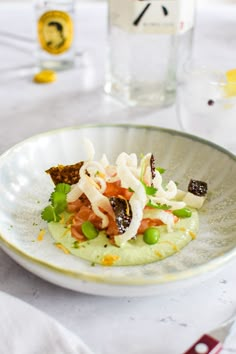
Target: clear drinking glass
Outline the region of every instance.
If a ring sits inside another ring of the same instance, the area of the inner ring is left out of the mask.
[[[185,131],[212,141],[236,153],[236,138],[235,134],[236,128],[236,70],[230,70],[226,73],[201,67],[193,67],[185,70],[178,88],[177,95],[177,114],[181,128]]]
[[[38,39],[37,44],[37,54],[36,52],[38,66],[44,69],[63,70],[72,67],[74,64],[75,56],[74,33],[75,0],[35,0],[35,8],[37,25],[37,35]]]

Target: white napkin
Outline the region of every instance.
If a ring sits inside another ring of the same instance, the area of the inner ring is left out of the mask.
[[[221,354],[230,354],[236,353],[236,319],[231,328],[230,331],[227,336],[223,346],[223,350],[222,350]]]
[[[82,341],[72,333],[57,322],[42,312],[18,299],[0,291],[0,352],[10,354],[93,354]]]

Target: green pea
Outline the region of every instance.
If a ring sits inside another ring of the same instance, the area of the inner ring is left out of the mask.
[[[143,237],[144,242],[150,245],[156,244],[158,241],[160,237],[160,232],[158,228],[154,227],[150,227],[145,230]]]
[[[183,209],[174,210],[173,213],[175,216],[182,218],[187,218],[192,216],[192,211],[190,209],[186,208],[181,208]]]
[[[96,238],[98,236],[99,232],[95,227],[90,221],[87,221],[83,222],[81,226],[82,230],[83,233],[86,238],[90,240]]]

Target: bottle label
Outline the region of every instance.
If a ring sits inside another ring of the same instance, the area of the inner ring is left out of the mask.
[[[41,16],[38,21],[38,36],[39,42],[42,48],[46,51],[51,54],[57,55],[65,52],[71,47],[73,39],[73,22],[71,18],[68,13],[60,11],[48,11]]]
[[[171,34],[184,33],[193,27],[194,20],[195,0],[121,0],[110,0],[110,18],[111,24],[117,26],[130,32],[139,33],[150,33]]]

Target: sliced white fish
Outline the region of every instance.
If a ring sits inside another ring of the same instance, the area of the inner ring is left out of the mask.
[[[122,246],[129,240],[137,235],[137,232],[142,220],[143,210],[145,206],[147,201],[147,197],[143,186],[139,179],[136,178],[132,172],[128,167],[128,166],[133,164],[135,161],[133,157],[125,153],[121,153],[116,161],[117,165],[117,173],[121,181],[121,185],[126,188],[130,188],[135,192],[132,196],[129,201],[132,212],[132,219],[130,224],[127,230],[121,235],[115,236],[115,241],[118,246]]]
[[[94,147],[92,143],[88,138],[84,138],[83,141],[84,148],[86,152],[87,156],[87,160],[94,160],[95,152],[95,151]]]
[[[104,168],[108,167],[110,165],[107,157],[106,154],[103,154],[101,160],[100,158],[100,162]]]
[[[67,201],[68,203],[76,201],[83,193],[83,192],[79,187],[78,183],[72,186],[70,191],[67,195]]]
[[[166,189],[163,188],[162,183],[163,183],[161,173],[160,175],[159,171],[156,171],[156,174],[153,180],[153,184],[156,189],[157,189],[156,196],[161,197],[163,197],[170,200],[175,198],[175,197],[177,193],[177,187],[175,183],[176,182],[171,181],[166,185]]]

